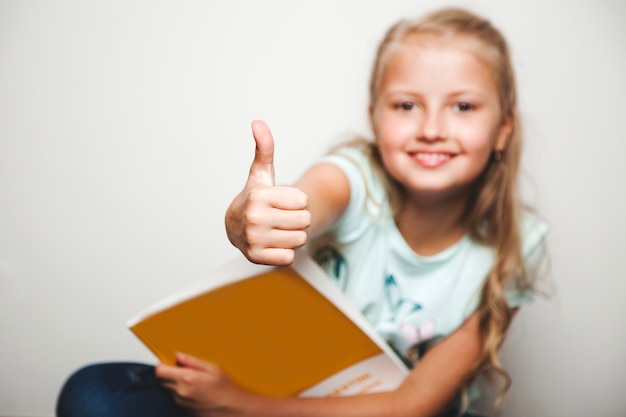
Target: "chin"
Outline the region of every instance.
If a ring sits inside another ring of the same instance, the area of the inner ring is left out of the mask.
[[[414,194],[415,196],[434,197],[447,197],[458,196],[464,198],[468,189],[468,185],[464,185],[438,184],[423,184],[419,185],[416,185],[409,188],[410,193]]]

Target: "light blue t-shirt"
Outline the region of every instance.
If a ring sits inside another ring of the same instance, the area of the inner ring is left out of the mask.
[[[340,166],[350,182],[350,199],[347,209],[339,220],[327,233],[311,242],[307,247],[312,256],[339,285],[392,347],[409,363],[415,363],[423,349],[458,328],[478,307],[481,289],[494,260],[494,248],[476,243],[466,236],[452,246],[434,256],[420,256],[410,248],[396,227],[382,183],[373,171],[367,156],[356,148],[343,148],[338,153],[327,156],[322,160]],[[530,279],[543,255],[547,225],[535,216],[525,213],[522,223],[523,254]],[[533,294],[510,287],[504,291],[510,307],[517,307],[531,300]]]

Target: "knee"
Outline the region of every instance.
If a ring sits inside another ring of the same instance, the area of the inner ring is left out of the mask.
[[[74,373],[67,379],[60,392],[57,400],[56,413],[57,417],[102,417],[114,415],[112,407],[116,404],[115,398],[124,390],[128,388],[124,381],[129,365],[151,368],[145,365],[116,363],[103,363],[85,366]]]
[[[66,380],[60,391],[57,401],[56,413],[57,417],[67,417],[90,416],[95,415],[91,412],[97,402],[97,399],[94,404],[94,397],[98,392],[96,385],[101,378],[101,373],[100,368],[105,365],[96,364],[87,366],[76,371]]]

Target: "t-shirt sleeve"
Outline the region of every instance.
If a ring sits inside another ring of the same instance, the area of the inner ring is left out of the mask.
[[[531,288],[521,289],[517,288],[513,282],[507,285],[504,292],[509,307],[516,308],[534,301],[534,296],[532,287],[537,281],[544,271],[547,254],[546,241],[546,236],[549,229],[547,223],[533,215],[527,213],[522,222],[522,248],[526,278]]]
[[[375,216],[380,210],[380,203],[382,190],[371,170],[367,156],[356,149],[350,148],[343,148],[336,153],[323,157],[320,162],[332,163],[336,165],[343,171],[347,178],[350,186],[350,198],[348,206],[342,216],[331,229],[338,241],[345,243],[357,239],[368,225],[367,219],[363,214],[365,209],[368,214]]]

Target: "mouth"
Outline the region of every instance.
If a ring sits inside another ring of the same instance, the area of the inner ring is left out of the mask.
[[[411,157],[420,164],[427,167],[437,167],[442,165],[446,163],[452,159],[455,155],[451,153],[443,152],[425,152],[416,152],[410,153]]]

